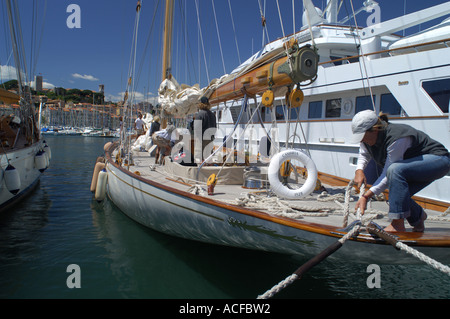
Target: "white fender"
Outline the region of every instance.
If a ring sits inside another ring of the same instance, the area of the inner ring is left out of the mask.
[[[302,198],[310,194],[315,188],[318,176],[316,167],[312,159],[303,152],[296,150],[286,150],[275,155],[270,162],[268,170],[268,177],[272,191],[278,196],[289,199],[297,199]],[[301,188],[297,189],[290,189],[284,185],[282,183],[279,178],[279,171],[282,164],[284,162],[292,159],[299,160],[305,167],[307,171],[307,180]]]
[[[97,186],[95,192],[95,199],[98,201],[102,201],[105,199],[106,195],[107,177],[108,177],[106,169],[103,169],[103,170],[99,172],[97,183]]]
[[[19,171],[13,166],[9,164],[6,168],[4,172],[4,177],[6,186],[9,191],[14,195],[16,195],[20,190],[21,183],[20,178]]]
[[[44,172],[47,167],[47,159],[45,154],[43,151],[39,151],[35,156],[34,160],[36,169],[38,169],[41,173]]]

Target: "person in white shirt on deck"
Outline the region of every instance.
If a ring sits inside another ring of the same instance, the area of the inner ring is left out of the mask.
[[[136,130],[137,136],[138,137],[144,134],[144,124],[145,124],[143,120],[142,119],[142,114],[140,113],[139,112],[138,117],[135,121],[134,125]]]
[[[155,132],[152,136],[152,141],[157,147],[155,154],[155,164],[163,164],[163,160],[165,156],[169,155],[171,150],[175,143],[176,134],[174,134],[175,126],[169,123],[165,129]],[[160,153],[161,155],[161,159],[159,162]]]

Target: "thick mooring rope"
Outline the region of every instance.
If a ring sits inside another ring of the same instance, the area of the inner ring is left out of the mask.
[[[377,229],[372,222],[367,228],[368,232],[383,239],[399,250],[401,250],[415,257],[429,265],[434,268],[446,274],[450,275],[450,267],[447,266],[429,257],[417,250],[401,242],[394,236],[388,233],[381,229]]]
[[[296,280],[300,278],[300,276],[296,273],[300,270],[297,270],[296,272],[289,276],[285,279],[263,294],[257,297],[259,298],[256,299],[267,299],[272,297],[286,287],[291,284]],[[338,240],[339,244],[341,245],[350,238],[358,234],[361,228],[361,224],[356,224],[356,226],[344,236]],[[313,264],[317,264],[318,263],[322,260],[326,258],[327,257],[325,257],[320,260],[313,262]],[[336,248],[337,250],[340,246]]]
[[[448,275],[450,275],[450,267],[447,266],[431,258],[420,252],[401,242],[398,242],[395,247],[408,253],[431,266],[436,269]]]
[[[309,261],[295,272],[261,295],[256,299],[266,299],[270,298],[300,278],[302,274],[326,258],[338,249],[349,239],[358,235],[363,225],[368,225],[367,230],[371,233],[384,239],[393,245],[397,249],[402,250],[424,262],[436,269],[449,275],[450,275],[450,267],[447,266],[433,259],[405,244],[399,241],[393,236],[380,229],[375,229],[372,225],[371,220],[377,217],[376,215],[368,216],[361,216],[358,209],[357,215],[358,219],[353,228],[336,243],[326,249],[320,254]],[[352,180],[346,188],[344,211],[344,223],[345,227],[347,224],[349,209],[349,194],[354,182]],[[450,208],[442,215],[445,216],[450,212]],[[361,188],[365,188],[363,184]]]

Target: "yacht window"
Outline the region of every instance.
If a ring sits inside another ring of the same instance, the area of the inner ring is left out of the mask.
[[[402,110],[401,106],[396,99],[391,93],[387,94],[382,94],[381,96],[380,111],[387,114],[392,115],[400,115]]]
[[[361,96],[356,98],[355,114],[364,110],[370,109],[368,110],[373,110],[374,108],[372,104],[372,99],[369,97],[371,96]],[[376,100],[374,95],[373,98],[373,100],[375,104]]]
[[[290,112],[289,119],[292,120],[296,120],[298,117],[300,107],[296,107],[294,108],[290,108],[289,111]]]
[[[450,79],[442,79],[438,80],[428,81],[422,83],[422,87],[433,100],[442,111],[444,113],[449,113],[450,89]]]
[[[340,117],[341,115],[341,101],[343,101],[339,98],[340,99],[335,99],[327,100],[326,103],[326,112],[325,114],[326,118],[333,118]]]
[[[276,118],[277,122],[279,120],[284,120],[285,118],[285,106],[283,105],[277,105],[275,111],[276,109]]]
[[[341,65],[343,64],[343,60],[340,60],[338,59],[341,59],[341,57],[335,56],[330,56],[330,59],[334,65]],[[339,60],[339,61],[334,61],[337,60]]]
[[[322,101],[315,101],[309,103],[308,116],[308,118],[321,118],[322,116]]]
[[[266,107],[261,107],[260,112],[261,116],[261,120],[264,122],[266,119]]]
[[[240,106],[236,105],[231,107],[230,106],[230,111],[232,116],[233,122],[234,123],[236,123],[237,120],[240,112]]]

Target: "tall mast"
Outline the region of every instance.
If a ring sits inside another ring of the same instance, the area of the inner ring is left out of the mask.
[[[164,25],[163,52],[162,79],[163,80],[169,78],[170,80],[172,74],[171,72],[171,68],[172,38],[173,24],[174,0],[166,0],[165,23]]]

